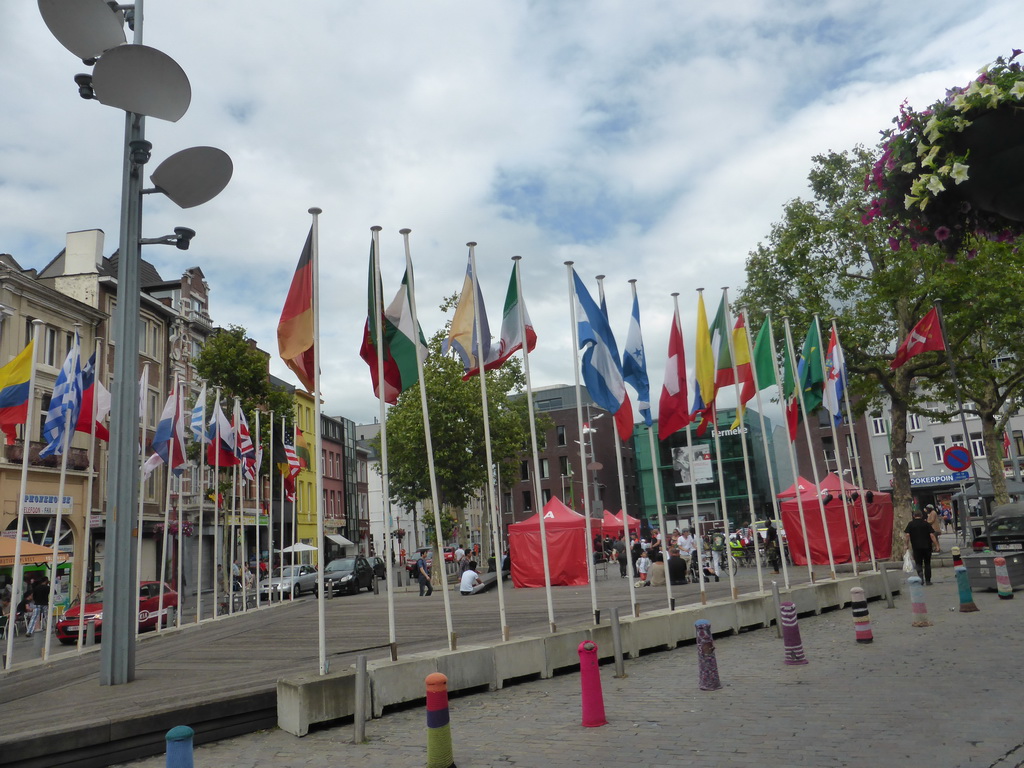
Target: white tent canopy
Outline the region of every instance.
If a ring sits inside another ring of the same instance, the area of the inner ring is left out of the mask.
[[[292,545],[281,550],[284,553],[299,553],[316,551],[317,547],[300,542]]]

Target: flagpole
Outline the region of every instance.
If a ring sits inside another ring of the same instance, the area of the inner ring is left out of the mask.
[[[156,629],[158,633],[163,630],[164,616],[164,589],[166,580],[167,546],[172,483],[173,473],[171,467],[173,460],[173,450],[169,445],[168,450],[168,460],[165,464],[166,484],[163,519],[162,540],[160,558],[158,611]],[[176,397],[178,384],[177,374],[174,375],[172,384],[171,397]]]
[[[268,414],[268,437],[270,453],[270,460],[268,466],[268,485],[267,494],[268,516],[268,566],[267,577],[271,584],[273,577],[274,551],[273,520],[273,477],[276,466],[274,454],[275,443],[274,438],[275,413],[272,409]],[[274,590],[268,588],[268,603],[272,604]],[[259,582],[256,588],[259,592]]]
[[[850,512],[846,493],[843,487],[843,469],[838,434],[834,418],[830,411],[828,419],[830,426],[836,460],[837,474],[839,478],[839,494],[843,509],[854,577],[858,575],[857,549],[853,534]],[[825,386],[827,386],[828,366],[824,352],[824,341],[819,346],[819,357],[821,361],[822,370],[826,375],[826,381]],[[813,316],[820,340],[822,338],[820,321],[818,314],[814,312]],[[836,403],[837,413],[840,405]]]
[[[63,517],[63,504],[67,464],[67,456],[69,444],[69,436],[74,426],[71,422],[72,412],[69,408],[64,415],[64,430],[61,440],[61,464],[57,500],[57,508],[54,525],[52,560],[50,570],[52,577],[47,603],[45,638],[43,653],[44,662],[49,659],[51,637],[52,633],[50,629],[53,621],[53,607],[58,578],[57,570],[60,545],[60,529]]]
[[[481,392],[485,446],[485,457],[487,469],[487,487],[486,496],[492,522],[492,528],[497,527],[497,518],[495,509],[493,460],[489,419],[489,407],[487,394],[485,361],[482,355],[482,307],[476,306],[480,292],[475,255],[475,242],[467,242],[472,275],[472,286],[474,306],[474,330],[477,341],[475,353]],[[502,582],[499,571],[497,586],[501,635],[503,641],[507,641],[511,635],[507,621]],[[497,539],[492,534],[492,539]]]
[[[669,548],[665,546],[667,535],[664,519],[663,504],[663,499],[660,474],[658,470],[658,455],[654,435],[654,429],[649,424],[646,429],[648,436],[652,475],[661,541],[662,561],[665,568],[665,575],[666,597],[669,610],[675,610],[675,603],[672,592],[671,580],[668,576],[668,568]],[[636,279],[629,279],[634,303],[637,299]]]
[[[36,362],[43,321],[36,319],[32,321],[33,331],[30,373],[28,384],[28,397],[26,405],[26,420],[23,426],[22,453],[22,463],[18,501],[18,515],[15,545],[12,592],[12,605],[16,607],[16,601],[21,599],[23,577],[23,565],[21,561],[23,531],[25,524],[25,499],[27,488],[28,462],[30,451],[30,443],[31,431],[35,420],[33,411],[34,395],[34,388],[36,377]],[[5,669],[10,669],[13,663],[13,644],[14,632],[9,629],[7,635]],[[10,616],[16,619],[16,610],[12,609]]]
[[[256,459],[256,464],[254,468],[255,504],[255,523],[254,528],[256,557],[255,582],[255,603],[257,608],[261,607],[259,583],[261,553],[260,540],[261,493],[259,471],[261,462],[260,458],[261,445],[259,409],[255,409],[253,413],[255,429],[255,436],[254,447]]]
[[[374,309],[372,329],[376,331],[373,341],[375,346],[378,384],[377,394],[379,407],[381,450],[382,502],[383,521],[387,552],[386,568],[388,588],[387,593],[388,630],[389,645],[392,661],[397,661],[398,655],[395,614],[394,591],[397,586],[395,576],[395,548],[393,518],[391,512],[387,428],[387,405],[384,395],[385,384],[384,361],[384,351],[385,343],[382,319],[383,311],[383,300],[380,289],[382,284],[379,256],[380,252],[379,234],[383,227],[375,225],[371,229],[371,237]]]
[[[626,507],[625,485],[621,447],[621,442],[616,424],[613,417],[611,426],[615,448],[617,472],[620,494],[620,509],[624,534],[628,543],[630,539],[628,520],[628,513]],[[632,615],[637,618],[639,614],[635,591],[635,575],[632,571],[632,558],[630,558],[630,567],[628,585]],[[598,283],[602,309],[606,307],[605,295],[603,282],[605,275],[597,275],[596,279]],[[587,555],[593,562],[593,554],[591,550]],[[591,547],[593,540],[588,533],[588,537]],[[593,437],[590,443],[593,449]]]
[[[229,604],[228,611],[229,615],[233,615],[235,611],[234,594],[235,587],[233,570],[235,561],[238,556],[238,513],[239,479],[238,464],[233,464],[231,468],[232,485],[230,506],[231,512],[230,521],[228,525],[229,535],[229,559],[231,572],[229,584]],[[232,431],[233,452],[237,457],[239,422],[239,398],[235,395],[233,403],[231,427]],[[242,605],[243,611],[245,604],[245,585],[244,572],[240,564],[239,569],[239,578],[243,600]]]
[[[297,522],[299,502],[300,495],[296,483],[295,501],[294,499],[292,508],[291,545],[291,565],[294,569],[296,552],[295,547],[298,542],[297,533]],[[298,432],[297,421],[293,421],[293,450],[297,450],[297,434]]]
[[[182,621],[182,596],[184,556],[184,519],[182,497],[182,484],[180,475],[177,479],[177,541],[176,590],[178,597],[178,605],[175,612],[176,627],[180,629]],[[177,436],[177,431],[179,424],[179,419],[184,420],[184,401],[180,383],[178,384],[176,393],[175,416],[172,425],[171,440],[168,447],[168,468],[173,477],[170,465],[174,460],[174,446]],[[182,442],[182,458],[184,461],[184,442]]]
[[[441,568],[443,576],[441,583],[450,651],[456,650],[457,639],[453,629],[448,581],[443,558],[443,531],[441,523],[439,493],[436,478],[425,381],[424,374],[423,357],[420,353],[420,329],[416,308],[414,276],[409,243],[410,228],[404,228],[399,231],[403,236],[406,260],[407,288],[413,325],[414,343],[423,417],[428,466],[431,489],[431,496],[435,526],[436,566]]]
[[[843,391],[845,407],[846,407],[848,428],[853,450],[853,455],[852,459],[856,470],[864,524],[865,526],[873,572],[878,570],[872,530],[868,510],[858,444],[855,431],[856,423],[851,407],[849,395],[848,376],[845,364],[845,352],[843,358],[843,368],[840,375],[845,379]],[[832,318],[831,325],[832,333],[836,336],[837,344],[841,349],[835,318]]]
[[[77,650],[81,652],[84,645],[84,621],[87,590],[89,557],[91,542],[91,521],[93,489],[95,473],[94,464],[96,441],[97,402],[100,383],[99,369],[101,354],[101,338],[96,338],[95,343],[93,373],[93,397],[90,418],[90,440],[88,452],[88,462],[89,472],[86,484],[86,501],[84,505],[85,516],[81,584],[79,588],[80,604],[77,643]]]
[[[967,425],[961,389],[951,349],[949,345],[941,299],[935,299],[933,303],[939,322],[939,326],[943,344],[954,385],[963,433],[964,445],[972,455],[971,468],[978,505],[985,521],[986,537],[988,537],[989,519],[981,493],[980,482],[977,469],[977,463],[973,459],[973,450]],[[961,530],[962,536],[966,546],[969,512],[965,493]]]
[[[219,586],[223,586],[224,566],[221,562],[221,574],[217,573],[217,559],[223,560],[224,543],[222,539],[224,534],[223,528],[219,526],[220,510],[219,477],[220,441],[220,425],[218,417],[221,412],[220,399],[221,387],[217,386],[215,390],[215,406],[212,418],[214,429],[211,444],[213,448],[214,458],[213,503],[214,528],[213,599],[213,619],[219,618]],[[222,584],[218,585],[219,580]]]
[[[278,567],[280,568],[283,574],[284,565],[285,534],[285,479],[282,473],[279,489],[279,511],[280,515],[279,526],[279,544],[280,554]],[[281,438],[282,446],[284,446],[286,423],[286,416],[281,416]],[[269,575],[272,584],[274,576],[273,566],[271,567]],[[283,591],[279,591],[279,602],[283,603],[284,599]],[[271,591],[271,601],[273,598],[273,591]],[[285,461],[289,460],[286,454]]]
[[[797,397],[816,489],[816,493],[827,551],[832,581],[836,579],[836,573],[830,533],[827,521],[825,507],[820,484],[820,477],[814,451],[812,447],[810,431],[803,390],[803,384],[800,378],[788,318],[784,318],[784,324],[788,353],[793,367]],[[810,361],[805,362],[810,366]]]
[[[200,448],[198,462],[198,479],[199,483],[198,504],[197,547],[196,624],[201,622],[202,568],[203,564],[203,543],[204,501],[205,492],[204,483],[204,437],[199,437]],[[205,437],[206,419],[206,393],[204,384],[200,391],[201,403],[201,434]]]
[[[757,516],[754,509],[753,494],[748,447],[744,431],[744,406],[741,393],[741,384],[737,365],[733,323],[728,295],[728,287],[722,287],[727,331],[726,339],[730,356],[737,404],[736,408],[745,478],[751,527],[753,531],[753,541],[759,593],[764,591],[763,567],[760,549],[760,536],[756,524]],[[744,335],[748,337],[749,345],[749,334],[744,323]],[[748,365],[753,366],[753,362],[748,353]]]
[[[764,416],[761,395],[762,384],[758,381],[757,370],[757,363],[750,336],[750,332],[745,313],[740,312],[744,317],[744,326],[749,329],[745,335],[749,358],[751,363],[751,374],[754,382],[756,399],[763,449],[767,466],[769,490],[773,513],[773,521],[781,528],[781,517],[772,468],[772,453],[768,443],[765,418]],[[790,585],[786,553],[780,536],[778,543],[785,589],[790,590]],[[771,350],[773,355],[772,368],[777,373],[774,356],[774,340],[770,339],[772,343]]]
[[[137,618],[140,611],[142,572],[142,547],[143,543],[145,486],[146,478],[143,474],[145,461],[144,461],[148,428],[148,408],[149,362],[144,362],[142,378],[145,386],[140,386],[140,445],[137,453],[139,460],[137,464],[139,479],[138,520],[136,542],[136,576],[134,593],[135,615],[134,634],[138,636],[139,630]]]
[[[786,420],[788,454],[794,481],[793,485],[795,494],[804,543],[806,562],[810,584],[815,582],[813,570],[808,534],[800,486],[799,468],[795,451],[795,435],[790,435],[784,407],[784,420]],[[785,404],[786,396],[782,380],[779,375],[778,367],[773,362],[773,369],[779,393],[780,402]],[[770,341],[773,354],[775,353],[776,345],[773,329],[769,324]],[[787,359],[792,361],[792,354],[786,351]],[[766,319],[770,324],[770,313]],[[794,385],[799,389],[799,382]]]
[[[566,261],[569,291],[570,317],[572,332],[572,351],[575,382],[575,393],[581,461],[584,477],[586,479],[587,465],[581,392],[579,350],[579,335],[576,308],[573,261]],[[583,493],[585,514],[587,566],[593,616],[595,625],[600,623],[600,613],[597,606],[595,574],[592,551],[592,534],[591,505],[589,495],[584,483]],[[546,584],[550,583],[547,554],[543,509],[540,510],[540,528],[542,543],[542,552],[544,559]],[[535,475],[539,473],[539,462],[535,441],[534,446]],[[629,563],[628,538],[627,539],[627,563]],[[531,428],[533,424],[532,409],[530,413]],[[631,563],[629,577],[632,583]],[[555,631],[553,620],[550,628]],[[532,406],[532,394],[529,400]],[[539,480],[536,484],[539,492]]]

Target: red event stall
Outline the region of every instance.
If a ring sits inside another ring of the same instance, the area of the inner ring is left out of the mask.
[[[586,519],[556,498],[552,498],[543,509],[551,582],[553,586],[559,585],[574,586],[588,584],[586,528]],[[540,533],[540,512],[528,519],[508,526],[508,534],[511,559],[511,578],[516,588],[545,586]],[[592,525],[592,531],[597,532],[597,525]]]
[[[864,519],[864,508],[860,497],[870,492],[871,498],[866,505],[876,559],[888,559],[892,552],[893,505],[890,494],[877,491],[865,491],[839,479],[832,473],[821,482],[822,491],[832,497],[825,505],[825,514],[834,561],[838,563],[851,562],[851,550],[843,504],[839,491],[840,486],[845,490],[858,563],[870,561],[870,551]],[[817,495],[812,483],[810,489],[804,492],[801,497],[810,546],[812,565],[829,564],[828,554]],[[780,506],[784,530],[793,562],[797,565],[806,565],[804,538],[797,499],[793,497],[782,502]]]
[[[605,510],[600,532],[601,536],[610,536],[616,538],[620,538],[623,534],[622,511],[616,514],[612,514],[609,510]],[[630,533],[639,535],[640,525],[640,520],[627,514],[627,521]]]

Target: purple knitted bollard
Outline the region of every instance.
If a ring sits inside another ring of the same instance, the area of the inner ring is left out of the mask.
[[[782,602],[780,608],[786,665],[801,665],[809,663],[804,652],[797,619],[797,612],[795,604],[791,602]]]
[[[718,690],[722,688],[720,680],[710,624],[709,620],[699,620],[695,622],[699,668],[699,689],[706,691]]]

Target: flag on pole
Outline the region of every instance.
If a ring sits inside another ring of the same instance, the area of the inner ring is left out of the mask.
[[[376,297],[381,295],[382,289],[374,244],[371,240],[368,298],[368,317],[359,356],[369,365],[374,393],[379,398],[382,393],[385,403],[394,404],[400,394],[415,384],[418,379],[416,354],[426,359],[427,354],[426,343],[420,328],[414,328],[408,289],[408,274],[403,276],[402,284],[392,303],[382,310],[381,317],[376,319]],[[384,383],[378,382],[378,365],[376,343],[379,334],[383,339]]]
[[[205,416],[207,393],[206,385],[204,382],[190,415],[190,430],[195,442],[203,443],[207,442],[207,436],[205,430]]]
[[[235,437],[233,429],[218,401],[214,407],[214,411],[209,421],[207,436],[209,443],[207,450],[207,461],[210,466],[230,467],[241,464],[239,459],[235,454]]]
[[[487,369],[494,369],[498,368],[525,344],[527,353],[534,351],[537,341],[537,337],[525,304],[519,300],[519,291],[516,268],[513,266],[504,304],[499,346],[493,362],[487,365]],[[525,329],[525,340],[520,325],[520,312],[522,316],[522,325]]]
[[[774,383],[777,377],[776,358],[773,346],[773,336],[770,316],[767,316],[760,329],[754,343],[754,357],[752,363],[754,377],[753,375],[750,385],[758,390],[762,390]],[[757,393],[751,392],[751,397]],[[746,397],[748,402],[750,397]]]
[[[729,331],[724,292],[714,319],[709,329],[712,354],[715,369],[714,400],[720,390],[735,383],[732,361],[727,335]]]
[[[164,462],[178,477],[182,474],[185,461],[184,440],[184,411],[180,388],[175,387],[167,399],[154,435],[151,447],[154,452],[145,463],[143,469],[143,479],[147,478],[157,466]]]
[[[785,411],[789,437],[791,443],[796,440],[800,415],[797,380],[794,374],[791,357],[787,352],[784,356],[782,390],[785,403]]]
[[[256,453],[244,412],[239,409],[234,431],[236,436],[235,455],[240,461],[243,471],[243,479],[250,480],[255,479]]]
[[[890,366],[892,370],[899,368],[911,358],[926,351],[944,351],[946,347],[936,310],[934,306],[913,328],[900,345]]]
[[[472,270],[472,259],[468,263],[462,291],[452,320],[447,338],[442,342],[442,355],[454,350],[462,360],[464,370],[463,381],[479,373],[480,361],[484,362],[485,370],[490,368],[496,357],[496,348],[492,352],[489,326],[482,295],[478,281],[474,292],[474,282]],[[478,339],[476,330],[476,317],[479,313],[481,333]]]
[[[16,426],[26,423],[29,398],[29,385],[34,355],[34,341],[30,341],[24,349],[7,364],[0,369],[0,429],[4,432],[7,445],[14,444],[17,438]]]
[[[1008,458],[1010,455],[1010,450],[1011,444],[1010,437],[1007,431],[1004,430],[1003,439],[1003,444],[1004,458]]]
[[[680,317],[676,308],[670,333],[664,382],[659,404],[659,438],[663,440],[688,425],[691,421],[689,409],[686,364]]]
[[[716,390],[715,361],[703,298],[702,291],[698,297],[698,311],[695,344],[694,399],[690,415],[694,417],[699,415],[702,419],[698,433],[703,434],[709,421],[713,420],[713,413]]]
[[[622,360],[623,378],[628,383],[636,390],[638,399],[638,408],[648,427],[652,425],[652,420],[650,404],[650,384],[648,375],[640,321],[640,313],[638,299],[634,292],[631,318]]]
[[[756,390],[751,362],[744,314],[742,312],[737,315],[732,333],[733,341],[733,349],[735,358],[736,374],[741,388],[737,405],[735,419],[730,428],[734,429],[739,428],[747,402],[756,395]]]
[[[57,377],[51,397],[49,409],[43,425],[42,436],[48,443],[40,452],[40,457],[62,454],[67,413],[70,413],[70,423],[76,426],[81,408],[83,392],[79,334],[75,331],[72,346]]]
[[[807,415],[811,414],[822,405],[824,393],[825,375],[822,365],[821,340],[817,317],[808,330],[802,350],[798,368],[798,376],[803,392],[804,407]]]
[[[310,392],[314,391],[315,368],[314,363],[314,327],[312,246],[313,230],[312,226],[304,246],[285,301],[277,331],[280,355],[286,364],[296,375],[304,387]]]
[[[88,433],[92,433],[93,410],[95,402],[95,433],[98,438],[109,442],[109,431],[102,423],[109,413],[111,406],[111,394],[98,379],[96,375],[95,352],[82,370],[82,382],[83,392],[82,403],[77,421],[75,425],[75,431]]]
[[[614,415],[619,437],[624,441],[631,437],[633,423],[632,408],[626,392],[622,369],[615,341],[604,313],[593,300],[579,276],[572,269],[574,281],[579,348],[583,350],[581,370],[588,392],[597,405]]]
[[[843,397],[846,386],[846,371],[844,354],[834,327],[831,332],[828,350],[826,355],[825,380],[823,399],[824,405],[832,417],[835,424],[840,425],[843,420],[842,411]]]
[[[287,501],[295,502],[295,480],[301,469],[299,460],[293,446],[288,442],[291,436],[287,434],[283,437],[275,434],[273,453],[274,462],[284,481],[283,484]]]

